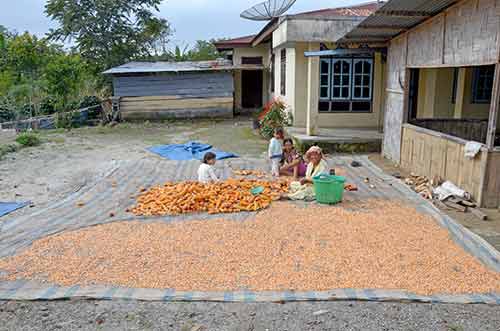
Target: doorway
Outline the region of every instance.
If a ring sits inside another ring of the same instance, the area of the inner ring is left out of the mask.
[[[417,118],[418,100],[419,94],[418,96],[420,73],[419,69],[410,69],[409,89],[408,98],[408,102],[409,120],[413,120]]]
[[[242,107],[252,109],[261,108],[263,104],[262,102],[263,96],[263,70],[242,70]]]

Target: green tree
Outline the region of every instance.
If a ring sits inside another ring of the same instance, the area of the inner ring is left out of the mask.
[[[144,57],[143,60],[166,61],[172,61],[176,62],[187,61],[201,61],[214,60],[221,57],[224,57],[224,54],[218,52],[214,44],[214,40],[207,41],[205,40],[198,40],[192,48],[189,48],[189,44],[182,47],[178,45],[171,49],[163,49],[162,52],[157,53],[153,56]]]
[[[205,40],[197,40],[194,46],[189,53],[189,59],[193,61],[214,60],[222,56],[216,48],[214,44],[214,40],[207,41]]]
[[[190,53],[188,48],[189,46],[188,45],[181,48],[181,47],[177,45],[174,49],[169,51],[165,54],[166,58],[165,60],[177,62],[185,61],[189,61],[190,59]]]
[[[65,110],[71,98],[76,98],[78,95],[78,89],[82,86],[85,73],[85,66],[79,55],[59,55],[53,57],[44,69],[44,79],[46,83],[46,90],[48,94],[57,100],[55,103],[56,108],[60,110]]]
[[[41,114],[50,114],[56,110],[66,110],[70,103],[78,104],[80,96],[93,95],[96,91],[96,77],[91,74],[80,56],[65,52],[60,45],[52,43],[46,39],[41,39],[26,32],[19,35],[10,33],[4,28],[0,27],[0,34],[1,38],[0,45],[0,106],[3,120],[14,117],[20,119]]]
[[[35,36],[26,32],[21,35],[16,36],[10,40],[7,46],[6,65],[11,69],[18,74],[21,79],[26,78],[32,80],[37,79],[41,68],[45,66],[48,62],[50,57],[62,53],[62,52],[59,46],[49,45],[46,39],[39,39]]]
[[[158,7],[162,0],[83,0],[78,1],[58,0],[48,0],[46,7],[46,14],[52,19],[58,22],[59,26],[51,31],[49,35],[52,40],[72,40],[75,44],[77,49],[83,58],[96,65],[96,70],[100,71],[118,65],[138,57],[151,55],[151,49],[154,42],[170,33],[170,27],[167,21],[154,16],[153,11],[158,11]]]

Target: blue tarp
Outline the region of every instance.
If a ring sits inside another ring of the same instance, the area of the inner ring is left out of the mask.
[[[218,161],[224,159],[238,157],[236,154],[222,151],[215,149],[210,145],[197,142],[189,142],[185,144],[178,144],[155,146],[148,149],[148,150],[165,158],[172,160],[202,160],[205,153],[210,152],[215,153]]]
[[[12,202],[0,202],[0,217],[4,216],[16,210],[24,207],[30,204],[28,203],[30,202],[22,202],[18,203]]]

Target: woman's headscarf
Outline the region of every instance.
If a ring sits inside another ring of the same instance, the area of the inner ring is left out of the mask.
[[[318,153],[323,159],[323,155],[322,150],[320,147],[316,146],[311,146],[307,152],[306,151],[305,157],[309,162],[309,157],[311,153]]]

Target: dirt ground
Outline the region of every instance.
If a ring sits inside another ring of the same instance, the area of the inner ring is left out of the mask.
[[[133,329],[166,330],[328,330],[332,329],[355,330],[500,330],[500,307],[480,305],[443,305],[345,302],[276,304],[240,304],[164,303],[66,301],[62,302],[0,302],[0,330],[50,330],[54,329],[115,330]],[[155,144],[178,143],[193,140],[210,143],[220,148],[248,157],[264,157],[268,143],[252,133],[250,119],[239,119],[234,121],[210,122],[205,121],[164,123],[121,124],[115,127],[80,128],[69,131],[56,130],[39,133],[44,142],[40,147],[25,148],[5,156],[0,160],[0,201],[33,201],[33,207],[20,210],[17,214],[29,213],[55,202],[89,183],[121,160],[134,160],[155,157],[144,149]],[[458,215],[457,220],[493,243],[500,238],[500,216],[498,211],[489,211],[490,221],[476,221],[470,214]],[[376,155],[371,159],[388,172],[400,171]],[[0,145],[14,142],[15,135],[10,132],[0,132]]]
[[[189,331],[311,331],[329,330],[390,331],[496,331],[500,329],[500,310],[499,306],[410,304],[355,302],[326,302],[277,304],[269,303],[247,304],[197,303],[153,303],[122,301],[70,301],[27,303],[23,302],[0,302],[0,330],[24,330],[28,331],[67,330],[162,330]]]
[[[195,140],[214,145],[221,149],[234,152],[241,156],[262,158],[267,148],[267,142],[256,135],[251,129],[251,120],[245,119],[232,121],[210,122],[206,121],[165,123],[143,123],[139,124],[125,123],[112,127],[90,127],[75,129],[70,131],[60,130],[41,131],[40,135],[44,143],[38,147],[24,148],[17,152],[5,155],[0,161],[0,201],[33,201],[32,209],[39,209],[76,191],[100,175],[109,171],[117,161],[157,157],[145,149],[158,144],[180,143]],[[0,131],[0,145],[14,143],[15,135],[11,132]],[[26,209],[17,213],[35,211]]]

